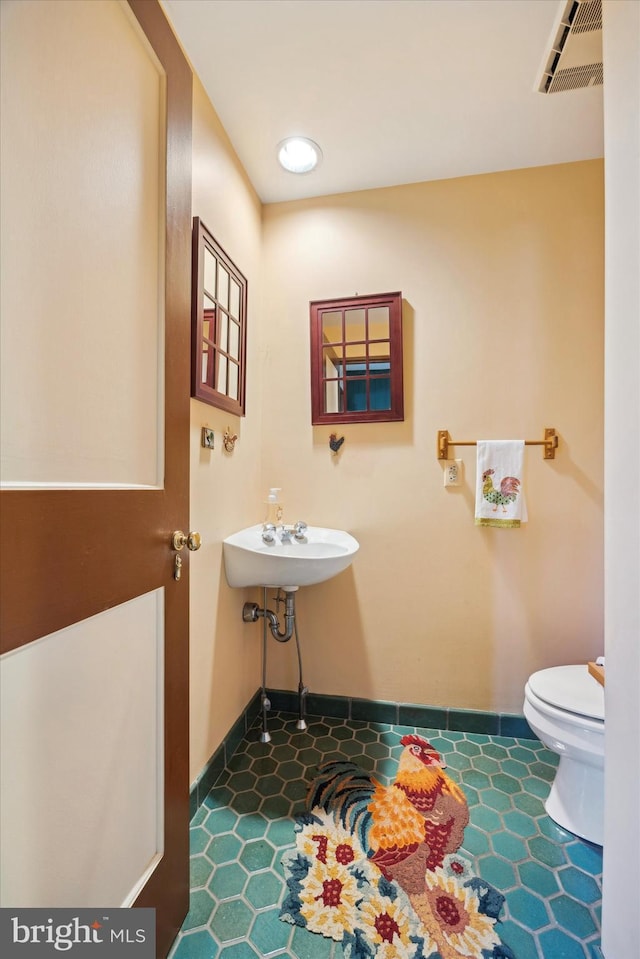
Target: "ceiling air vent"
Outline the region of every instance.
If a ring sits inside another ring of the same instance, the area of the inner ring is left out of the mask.
[[[603,85],[602,41],[602,0],[563,0],[536,88],[540,93],[553,93]]]

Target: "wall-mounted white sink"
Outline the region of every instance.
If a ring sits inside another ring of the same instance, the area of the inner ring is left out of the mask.
[[[231,587],[265,586],[274,588],[308,586],[330,579],[348,567],[360,546],[355,538],[344,531],[310,526],[306,528],[303,542],[292,537],[290,542],[282,543],[280,532],[276,531],[275,542],[266,544],[262,539],[263,525],[259,524],[232,534],[223,541],[223,552],[227,581]]]

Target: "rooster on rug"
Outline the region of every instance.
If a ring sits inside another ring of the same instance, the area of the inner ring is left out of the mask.
[[[421,737],[411,734],[400,739],[404,748],[400,758],[395,782],[389,786],[382,785],[350,761],[335,761],[322,765],[309,793],[309,808],[319,807],[333,814],[343,827],[357,835],[370,861],[378,867],[386,879],[396,881],[410,896],[425,891],[425,873],[442,865],[445,856],[456,851],[462,843],[464,830],[469,820],[468,806],[461,790],[443,771],[445,764],[431,744]]]
[[[494,504],[494,512],[497,511],[498,505],[503,506],[503,512],[507,512],[506,506],[510,503],[515,501],[519,492],[520,480],[510,476],[504,477],[501,481],[499,490],[494,488],[492,477],[496,471],[489,469],[482,473],[483,485],[482,490],[484,499]]]

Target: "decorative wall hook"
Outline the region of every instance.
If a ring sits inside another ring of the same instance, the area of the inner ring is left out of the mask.
[[[236,434],[231,433],[230,427],[228,427],[223,435],[223,442],[224,448],[228,453],[232,453],[234,450],[235,444],[238,438]]]
[[[337,455],[341,447],[344,442],[344,436],[338,438],[336,433],[331,433],[329,440],[329,445],[331,450],[334,455]]]

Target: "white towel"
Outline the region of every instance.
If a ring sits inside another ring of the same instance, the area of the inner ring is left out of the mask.
[[[475,525],[514,528],[520,527],[521,523],[528,521],[522,483],[524,452],[524,440],[485,441],[480,439],[477,443],[477,465]]]

